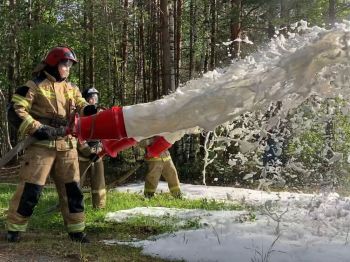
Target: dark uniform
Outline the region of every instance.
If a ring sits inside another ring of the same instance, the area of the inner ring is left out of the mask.
[[[92,200],[92,206],[97,209],[105,207],[106,203],[106,190],[104,172],[104,164],[102,158],[97,158],[97,161],[93,162],[92,160],[102,151],[102,143],[97,140],[93,141],[84,141],[78,144],[79,162],[81,178],[81,185],[84,186],[86,179],[86,177],[90,177],[90,181]],[[97,106],[98,102],[98,90],[92,87],[84,90],[82,94],[85,100],[91,105]]]

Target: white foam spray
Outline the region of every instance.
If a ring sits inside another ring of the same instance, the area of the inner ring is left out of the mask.
[[[350,23],[345,22],[330,31],[319,27],[308,28],[304,22],[298,29],[299,34],[291,34],[287,40],[281,35],[269,43],[266,47],[250,56],[224,69],[219,69],[209,72],[199,79],[188,82],[172,94],[154,102],[123,107],[126,129],[129,136],[140,138],[147,137],[162,133],[173,132],[198,126],[206,130],[212,130],[217,126],[226,122],[248,111],[255,111],[266,107],[273,101],[282,101],[285,108],[295,107],[312,94],[316,94],[325,96],[335,92],[342,91],[346,88],[348,81],[349,63]]]

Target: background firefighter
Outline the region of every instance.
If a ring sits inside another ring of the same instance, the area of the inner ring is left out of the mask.
[[[92,201],[92,206],[97,209],[105,207],[106,203],[106,190],[104,172],[104,166],[103,159],[96,155],[102,151],[102,144],[98,139],[93,141],[83,141],[78,143],[78,147],[80,174],[81,179],[80,183],[82,187],[83,187],[87,177],[89,177],[90,181]],[[99,92],[94,88],[89,88],[84,90],[82,94],[86,101],[91,105],[97,106],[98,102],[98,96]],[[96,161],[91,163],[94,159],[98,159]],[[82,172],[86,171],[85,175]]]
[[[60,207],[64,222],[70,237],[73,241],[84,242],[89,242],[84,232],[85,224],[83,197],[79,184],[79,171],[78,156],[76,148],[76,139],[66,133],[65,126],[74,112],[85,113],[85,115],[92,114],[93,108],[86,103],[77,87],[67,81],[71,66],[77,62],[76,55],[69,47],[59,46],[50,50],[43,61],[34,69],[33,80],[28,81],[23,87],[18,88],[12,99],[12,103],[8,111],[9,119],[18,129],[19,136],[31,135],[38,139],[35,143],[28,147],[24,155],[24,160],[19,172],[20,181],[10,203],[7,219],[7,232],[6,239],[11,242],[16,242],[20,240],[19,232],[25,232],[30,217],[40,197],[43,187],[50,172],[52,170],[52,177],[59,195]]]
[[[144,140],[140,142],[140,146],[146,148],[145,160],[148,166],[148,172],[145,178],[144,195],[147,197],[151,197],[155,194],[158,184],[160,178],[162,175],[167,182],[170,192],[174,197],[181,197],[180,185],[178,177],[177,171],[173,162],[169,151],[167,150],[172,146],[163,137],[157,136],[152,138]]]

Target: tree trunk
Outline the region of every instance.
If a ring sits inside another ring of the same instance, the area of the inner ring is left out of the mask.
[[[274,3],[270,3],[267,13],[268,24],[267,33],[269,39],[270,39],[274,37],[276,33],[275,32],[275,25],[273,24],[273,20],[276,15],[275,12]]]
[[[289,4],[288,1],[290,0],[280,0],[280,16],[283,22],[282,22],[281,26],[282,28],[286,27],[289,23],[289,13],[290,11],[288,5]],[[287,30],[283,29],[282,32],[283,33]]]
[[[178,87],[179,83],[181,60],[181,46],[182,34],[181,32],[182,16],[183,0],[175,0],[176,2],[176,9],[174,13],[175,25],[175,84],[176,88]]]
[[[174,7],[173,3],[169,5],[169,38],[170,58],[170,88],[166,94],[168,94],[170,90],[170,92],[174,92],[175,90],[175,69],[174,65],[175,57],[175,34],[174,15]]]
[[[154,100],[158,99],[160,97],[159,86],[159,50],[160,52],[159,43],[159,35],[158,30],[159,20],[159,16],[157,8],[157,0],[152,0],[152,4],[150,6],[150,11],[151,23],[149,43],[150,49],[150,55],[151,63],[150,67],[151,81],[150,91],[147,95],[147,101]]]
[[[94,42],[95,36],[95,31],[94,26],[95,28],[94,21],[94,0],[90,0],[89,5],[89,22],[88,26],[89,36],[89,47],[90,51],[89,62],[89,86],[87,87],[95,87],[95,40]]]
[[[168,4],[168,0],[160,0],[160,15],[161,33],[161,37],[162,63],[161,67],[162,71],[162,94],[165,95],[170,91],[175,89],[175,84],[172,77],[172,73],[173,61],[171,61],[170,39],[169,28],[169,23]]]
[[[288,22],[286,21],[289,16],[289,12],[288,5],[287,1],[289,0],[280,0],[280,6],[281,18],[285,19],[284,23]]]
[[[113,93],[112,100],[112,105],[119,104],[121,103],[120,99],[118,102],[118,100],[120,96],[118,91],[120,79],[118,63],[118,57],[120,57],[120,53],[119,55],[118,51],[117,42],[118,44],[117,38],[118,40],[117,34],[118,36],[117,31],[114,26],[113,20],[111,18],[111,24],[110,22],[111,28],[111,35],[113,40],[112,43],[113,50],[112,51],[113,56],[112,61],[112,95]],[[117,9],[119,6],[116,2],[113,6],[113,14],[115,14]],[[110,16],[113,18],[114,16],[115,15]]]
[[[334,27],[336,20],[336,2],[338,1],[334,0],[329,0],[329,6],[328,13],[329,25],[330,27]]]
[[[88,75],[87,58],[87,54],[85,51],[82,56],[82,63],[78,63],[82,65],[82,78],[81,82],[82,87],[86,88],[88,83]],[[85,44],[88,40],[87,36],[89,32],[88,31],[88,9],[89,7],[88,0],[86,0],[84,3],[83,22],[83,29],[85,33],[83,37],[83,41]]]
[[[141,76],[140,74],[140,79],[142,83],[143,90],[147,90],[147,85],[146,66],[145,54],[144,25],[144,18],[143,11],[141,11],[139,25],[139,37],[140,63],[140,70]],[[141,99],[141,95],[138,94],[138,89],[135,89],[135,95],[133,103],[143,102],[143,99]],[[140,9],[143,10],[144,8],[142,1],[141,0],[140,6],[141,4]]]
[[[140,58],[141,58],[140,46],[139,31],[138,23],[139,21],[137,20],[138,16],[134,15],[133,17],[132,15],[132,20],[130,24],[130,28],[131,32],[128,32],[132,35],[131,40],[132,38],[131,51],[127,52],[132,54],[130,56],[135,58],[135,61],[133,61],[133,65],[135,69],[133,70],[132,79],[132,86],[128,87],[131,88],[133,94],[136,90],[139,87],[141,79],[142,70]],[[126,104],[130,102],[130,99],[128,99],[128,94],[126,88],[125,90],[125,98]],[[133,10],[135,9],[135,3],[134,0],[130,9]],[[129,83],[131,82],[129,76],[127,82]],[[124,86],[126,87],[126,82]],[[128,49],[130,50],[130,46]]]
[[[189,80],[192,79],[194,70],[194,41],[195,35],[194,37],[195,31],[195,26],[194,24],[196,20],[195,13],[195,0],[190,0],[190,24],[191,24],[190,28],[190,32],[189,39],[190,39],[189,44]]]
[[[208,71],[209,61],[209,57],[210,51],[209,47],[210,39],[210,35],[208,34],[206,34],[204,43],[205,43],[204,53],[203,72],[207,72]],[[205,28],[209,28],[209,4],[208,0],[205,0],[204,3],[204,19],[205,17],[204,24]]]
[[[107,33],[106,31],[107,37],[107,43],[109,43],[106,48],[107,66],[107,78],[106,82],[107,84],[106,89],[103,90],[107,92],[107,94],[111,94],[111,87],[112,87],[111,83],[112,75],[112,49],[114,40],[111,34],[113,27],[111,26],[109,9],[107,2],[108,1],[103,1],[104,27],[107,28]],[[107,99],[110,96],[106,96]],[[109,103],[110,101],[106,102]],[[102,94],[101,97],[102,99]]]
[[[216,26],[216,19],[217,15],[216,8],[216,0],[211,0],[210,12],[211,16],[211,28],[210,47],[210,51],[209,66],[209,70],[213,70],[216,66],[216,47],[215,49],[216,43],[216,31],[217,33]]]
[[[9,45],[8,51],[7,70],[7,75],[8,83],[9,83],[7,92],[9,101],[11,100],[12,96],[13,93],[16,86],[16,77],[15,72],[16,58],[17,48],[18,50],[17,41],[17,28],[16,9],[17,3],[16,5],[16,0],[10,0],[9,2],[10,16],[9,15],[10,19],[9,26],[10,24],[8,41]]]
[[[241,38],[241,19],[242,1],[240,0],[231,0],[232,15],[231,20],[231,41],[233,41],[231,48],[232,48],[231,53],[233,55],[233,59],[234,58],[240,59],[241,46],[241,42],[239,41],[234,41],[235,39],[240,38]]]
[[[128,21],[129,13],[128,8],[129,0],[124,0],[124,7],[123,5],[124,10],[123,31],[122,35],[121,54],[122,59],[121,66],[121,71],[120,92],[120,96],[119,98],[122,105],[124,105],[125,101],[125,97],[126,81],[127,77],[126,76],[128,63],[127,65],[128,59],[128,35],[129,31],[128,26]]]
[[[0,88],[0,105],[1,115],[0,134],[0,157],[3,157],[12,147],[10,142],[10,138],[8,126],[7,116],[6,112],[7,112],[6,108],[7,106],[7,102],[5,97]]]

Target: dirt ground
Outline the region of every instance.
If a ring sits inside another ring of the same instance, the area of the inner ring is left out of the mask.
[[[6,233],[5,228],[0,228],[0,262],[67,262],[86,261],[81,258],[79,247],[80,244],[72,243],[65,234],[58,236],[47,235],[47,233],[29,232],[22,234],[20,243],[9,243],[5,238]]]
[[[23,249],[20,247],[23,245],[16,243],[7,243],[4,241],[0,241],[0,262],[56,262],[72,262],[81,261],[80,257],[77,255],[69,257],[63,258],[58,256],[54,256],[47,254],[43,254],[35,250]]]

